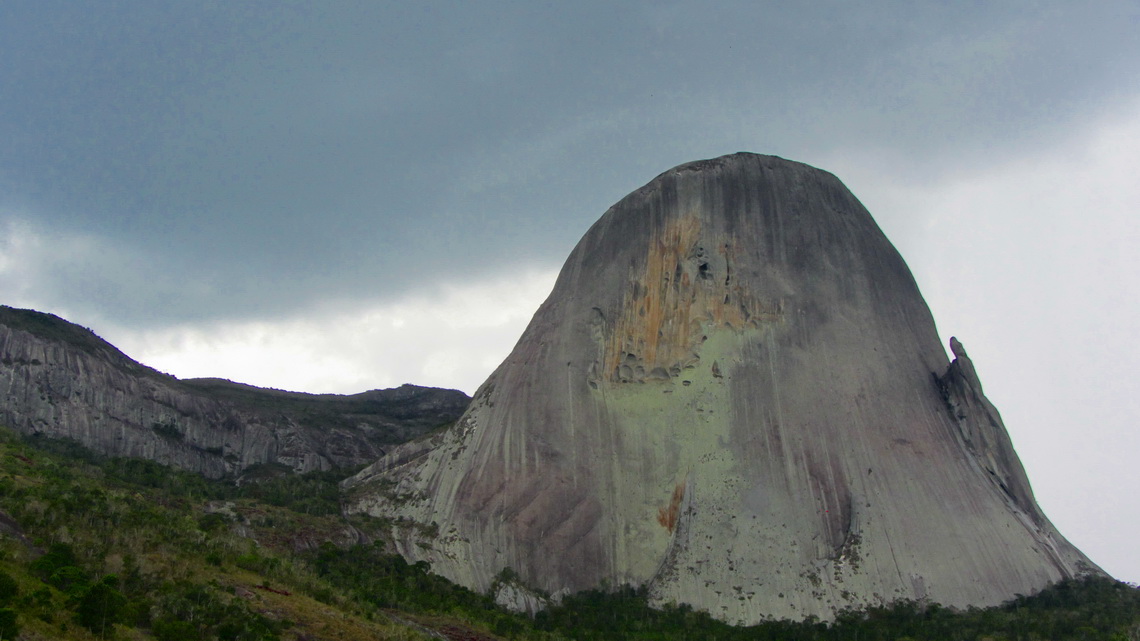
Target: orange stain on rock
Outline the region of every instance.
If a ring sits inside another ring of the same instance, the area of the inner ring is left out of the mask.
[[[699,360],[700,345],[707,331],[719,327],[740,329],[782,319],[782,303],[766,303],[750,295],[731,279],[731,268],[739,251],[735,239],[702,233],[701,219],[694,215],[685,215],[673,220],[655,232],[649,244],[643,272],[631,276],[622,311],[605,342],[605,371],[613,382],[673,377],[683,368]]]
[[[684,496],[684,483],[678,483],[675,488],[668,506],[659,508],[657,518],[658,523],[667,529],[671,535],[676,526],[680,513],[680,506]]]

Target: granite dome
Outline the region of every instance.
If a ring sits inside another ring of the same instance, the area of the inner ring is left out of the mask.
[[[357,488],[352,509],[395,518],[400,552],[473,589],[489,589],[508,567],[530,588],[555,594],[607,585],[645,585],[658,602],[685,602],[730,622],[752,623],[765,618],[831,617],[840,609],[903,599],[930,599],[950,606],[990,605],[1069,576],[1100,570],[1058,533],[1039,509],[996,409],[989,403],[964,348],[953,340],[954,362],[948,363],[933,320],[905,263],[866,210],[835,176],[809,166],[770,156],[741,153],[672,168],[608,209],[572,251],[552,291],[507,359],[490,375],[455,428],[397,449],[348,482]]]

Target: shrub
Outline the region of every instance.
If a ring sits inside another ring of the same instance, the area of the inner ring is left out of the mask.
[[[152,629],[153,635],[160,641],[197,641],[200,637],[197,628],[193,625],[185,621],[170,619],[162,619],[154,622]]]
[[[114,575],[108,575],[99,582],[89,587],[79,600],[76,612],[78,622],[89,630],[101,637],[105,637],[113,628],[114,624],[123,622],[123,617],[128,602],[126,597],[116,589],[118,581]]]
[[[17,616],[15,610],[8,608],[0,609],[0,641],[6,641],[14,639],[19,635],[20,629],[17,623]]]
[[[30,564],[30,569],[42,579],[47,580],[60,569],[69,566],[76,566],[78,561],[74,551],[70,545],[63,543],[52,543],[47,552]]]
[[[172,440],[182,440],[184,437],[183,433],[179,430],[177,424],[172,420],[164,422],[156,422],[152,424],[152,430],[158,435],[164,438]]]
[[[229,520],[225,515],[218,513],[210,513],[203,516],[198,519],[198,525],[199,529],[205,532],[212,532],[225,526]]]
[[[7,606],[19,593],[19,587],[16,581],[7,573],[0,572],[0,606]]]

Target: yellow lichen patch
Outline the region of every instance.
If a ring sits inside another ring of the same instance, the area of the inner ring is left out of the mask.
[[[691,213],[677,218],[655,232],[649,243],[643,270],[632,274],[626,290],[622,309],[605,341],[605,375],[612,381],[666,380],[698,361],[701,343],[709,330],[724,327],[737,330],[782,320],[782,301],[762,301],[732,281],[732,266],[741,252],[733,239],[703,232],[700,217]]]

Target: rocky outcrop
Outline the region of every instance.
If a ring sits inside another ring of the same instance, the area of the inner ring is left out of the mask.
[[[236,474],[254,465],[277,462],[299,472],[362,464],[376,459],[393,446],[455,420],[470,400],[462,392],[405,385],[396,389],[372,391],[350,396],[304,394],[262,389],[215,379],[182,381],[138,364],[88,330],[48,314],[0,306],[0,423],[23,433],[72,439],[100,453],[117,456],[140,457],[214,477]]]
[[[952,336],[950,344],[954,359],[938,382],[951,417],[958,426],[963,447],[969,451],[972,457],[1012,503],[1036,524],[1046,523],[1047,519],[1036,504],[1028,479],[1014,449],[998,411],[983,394],[981,383],[973,365],[960,341]]]
[[[398,448],[350,480],[353,509],[392,518],[400,552],[475,590],[488,590],[506,567],[523,583],[548,594],[619,584],[645,585],[658,602],[688,603],[730,622],[753,623],[767,617],[833,617],[837,610],[905,599],[928,599],[952,606],[989,605],[1079,573],[1100,571],[1053,528],[1036,504],[996,409],[985,399],[974,368],[956,340],[954,364],[948,364],[930,313],[905,263],[855,197],[832,175],[799,163],[751,154],[739,154],[673,168],[616,204],[584,236],[514,350],[481,387],[464,416],[450,429]]]

